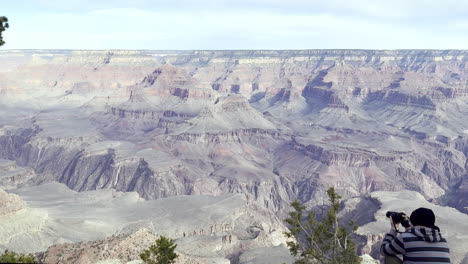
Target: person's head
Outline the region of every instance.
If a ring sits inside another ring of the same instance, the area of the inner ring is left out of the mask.
[[[422,208],[422,207],[415,210],[411,213],[410,220],[413,226],[422,226],[432,228],[436,228],[435,223],[435,216],[432,210],[427,208]]]

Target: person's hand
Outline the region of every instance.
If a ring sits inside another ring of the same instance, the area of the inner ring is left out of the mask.
[[[403,218],[405,219],[402,222],[402,226],[404,227],[406,231],[410,229],[412,226],[412,225],[408,216],[406,215],[405,214]]]
[[[398,231],[399,229],[399,223],[394,223],[393,219],[392,218],[391,216],[390,219],[391,229],[396,230],[394,231]]]

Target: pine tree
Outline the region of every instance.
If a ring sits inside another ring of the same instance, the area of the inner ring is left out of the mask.
[[[293,239],[287,243],[291,253],[298,258],[295,264],[341,264],[345,263],[350,264],[356,264],[361,263],[360,257],[357,256],[355,243],[351,237],[357,229],[357,225],[352,222],[345,226],[339,224],[339,220],[337,215],[340,205],[340,197],[332,187],[326,191],[331,204],[327,214],[320,219],[318,219],[313,210],[309,211],[305,219],[304,214],[305,207],[298,200],[290,204],[295,210],[289,213],[290,217],[285,220],[288,224],[289,232],[285,233],[288,238]]]
[[[20,254],[7,250],[6,249],[2,255],[0,255],[0,263],[36,263],[35,258],[32,254],[24,255],[26,254],[20,253]]]
[[[6,30],[5,29],[9,27],[8,21],[7,17],[3,16],[0,16],[0,46],[2,46],[5,42],[3,41],[2,32]]]
[[[140,258],[145,262],[143,263],[152,264],[174,264],[178,256],[175,252],[175,249],[177,246],[172,239],[167,238],[163,236],[159,236],[161,237],[155,241],[155,244],[151,245],[149,249],[145,250],[140,254]]]

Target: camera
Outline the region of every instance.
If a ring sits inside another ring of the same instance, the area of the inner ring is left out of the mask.
[[[411,226],[409,221],[408,218],[404,212],[397,212],[387,211],[386,216],[386,217],[391,218],[394,224],[396,224],[401,223],[403,227],[407,228]]]

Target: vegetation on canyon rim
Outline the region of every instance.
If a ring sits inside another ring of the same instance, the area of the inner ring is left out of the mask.
[[[176,245],[173,240],[163,236],[159,236],[161,237],[155,241],[155,243],[141,253],[140,256],[144,263],[151,264],[174,264],[178,256],[175,252]]]
[[[284,234],[294,240],[286,242],[291,253],[298,258],[295,264],[309,264],[313,263],[328,264],[337,264],[344,263],[357,264],[362,262],[356,253],[356,245],[351,237],[357,230],[358,226],[351,221],[348,225],[340,225],[337,215],[340,205],[340,197],[333,187],[327,190],[327,194],[330,202],[330,208],[327,213],[323,218],[319,219],[313,210],[309,210],[305,218],[304,214],[305,207],[298,200],[290,204],[295,210],[289,213],[290,217],[285,220],[288,224],[289,231]]]
[[[7,250],[6,249],[2,255],[0,255],[0,263],[36,263],[35,257],[31,254],[26,255],[22,253],[17,253]]]
[[[3,16],[0,16],[0,46],[1,46],[6,43],[3,41],[2,32],[6,30],[5,29],[9,27],[8,21],[7,17]]]

